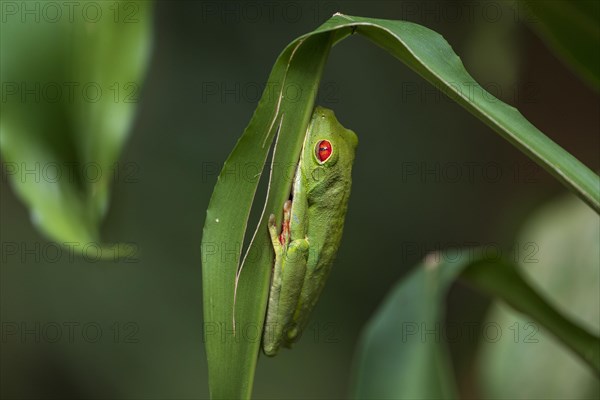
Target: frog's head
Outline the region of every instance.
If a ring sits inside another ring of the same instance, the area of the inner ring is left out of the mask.
[[[313,166],[322,166],[326,168],[334,168],[340,159],[344,162],[341,163],[344,167],[351,166],[353,162],[358,141],[356,134],[351,130],[347,129],[340,124],[332,110],[317,106],[314,111],[310,134],[306,146],[310,146],[305,150],[312,155]]]
[[[351,172],[358,140],[354,132],[345,128],[340,124],[331,110],[321,107],[316,107],[313,113],[312,119],[303,149],[302,171],[306,184],[306,189],[309,197],[326,198],[332,197],[341,188],[346,188],[350,185],[343,183],[351,181]],[[342,195],[341,191],[338,195]]]

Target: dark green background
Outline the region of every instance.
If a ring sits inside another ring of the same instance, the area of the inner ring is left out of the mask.
[[[111,207],[102,230],[104,240],[134,242],[140,247],[136,262],[93,262],[64,255],[53,263],[44,251],[49,242],[33,228],[26,208],[18,201],[3,175],[1,197],[2,236],[1,301],[2,339],[0,387],[2,398],[207,398],[207,365],[202,340],[202,295],[200,241],[205,212],[220,167],[249,120],[272,65],[280,51],[296,37],[315,28],[335,12],[372,17],[412,20],[443,34],[475,78],[502,99],[518,108],[531,122],[594,170],[599,170],[599,98],[558,59],[505,2],[376,1],[322,2],[244,2],[158,1],[155,10],[154,48],[134,127],[119,164],[135,168],[131,179],[118,179],[114,185]],[[313,317],[313,326],[293,351],[283,351],[276,359],[259,359],[254,392],[257,398],[346,397],[354,350],[360,330],[392,285],[428,252],[440,248],[485,245],[496,246],[511,257],[521,245],[512,239],[529,212],[565,189],[472,115],[447,99],[401,63],[359,36],[335,46],[325,71],[318,103],[334,109],[339,120],[358,134],[360,142],[354,169],[354,183],[343,242],[329,282]],[[450,293],[449,320],[475,322],[481,319],[488,300],[460,285]],[[463,395],[474,396],[472,355],[478,341],[466,338],[451,346]],[[96,343],[81,334],[86,323],[101,327],[102,334]],[[21,250],[33,249],[32,253],[14,255],[5,253],[7,243],[17,243]],[[408,168],[434,170],[437,162],[441,169],[423,176],[406,174]],[[62,339],[51,343],[53,325],[62,326]],[[501,177],[481,175],[483,166],[501,172]],[[39,332],[39,342],[33,333],[21,337],[23,327]],[[462,167],[462,178],[450,179],[457,165]],[[69,340],[66,324],[75,324],[73,341]],[[12,326],[18,329],[16,336],[8,333]],[[114,338],[117,323],[121,337]]]

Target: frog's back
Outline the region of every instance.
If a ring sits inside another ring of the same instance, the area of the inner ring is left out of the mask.
[[[307,210],[308,216],[307,237],[309,244],[309,253],[304,283],[294,318],[295,325],[288,333],[288,338],[291,343],[305,326],[309,315],[319,297],[331,268],[341,241],[351,187],[351,171],[358,140],[354,132],[343,127],[335,118],[332,111],[317,106],[310,127],[316,133],[309,136],[305,144],[311,151],[304,152],[303,168],[304,184],[307,189]],[[325,140],[331,147],[330,151],[331,159],[320,163],[317,153],[320,145]]]

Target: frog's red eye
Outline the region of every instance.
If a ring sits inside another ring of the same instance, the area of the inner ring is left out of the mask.
[[[316,155],[318,160],[322,163],[324,162],[331,156],[332,152],[332,147],[331,143],[327,140],[322,140],[317,143],[316,150]]]

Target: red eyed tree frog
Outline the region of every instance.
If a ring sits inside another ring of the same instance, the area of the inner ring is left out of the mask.
[[[283,206],[283,219],[280,230],[276,225],[274,214],[270,215],[268,228],[275,254],[262,347],[265,355],[275,356],[281,346],[288,347],[298,338],[305,327],[310,313],[316,303],[323,288],[341,241],[351,184],[351,172],[358,140],[356,134],[340,124],[331,110],[317,106],[311,118],[293,181],[290,198]]]

